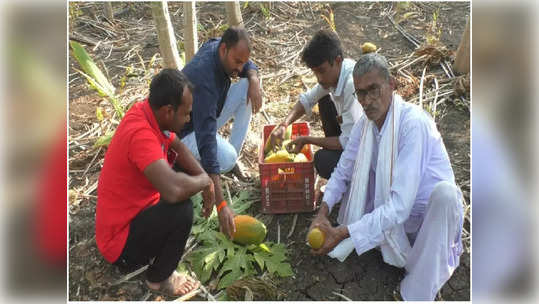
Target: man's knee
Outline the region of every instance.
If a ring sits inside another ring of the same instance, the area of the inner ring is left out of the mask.
[[[459,193],[458,189],[453,183],[446,181],[439,181],[435,186],[431,194],[430,203],[436,206],[450,208],[450,210],[455,209],[460,204]]]
[[[331,172],[332,171],[328,170],[326,153],[323,149],[319,149],[314,155],[314,164],[317,171],[320,176],[326,179],[329,179]]]
[[[238,98],[244,101],[246,101],[248,89],[249,87],[249,83],[247,78],[240,78],[240,80],[236,83],[231,86],[229,90],[228,96],[230,97],[234,96],[234,98]]]
[[[188,199],[174,204],[174,209],[173,213],[174,217],[174,221],[181,229],[186,231],[190,231],[193,221],[193,204],[191,200],[192,199]]]
[[[234,167],[236,163],[238,156],[238,155],[235,149],[231,146],[221,151],[220,152],[220,160],[219,158],[220,165],[220,169],[221,173],[225,173],[231,171]]]
[[[314,155],[313,161],[315,168],[320,176],[321,173],[320,171],[321,157],[321,153],[322,149],[316,151]]]

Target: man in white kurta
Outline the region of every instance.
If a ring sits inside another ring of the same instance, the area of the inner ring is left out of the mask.
[[[461,192],[455,184],[453,171],[443,142],[434,122],[429,114],[416,105],[405,102],[398,94],[394,93],[395,83],[389,74],[387,61],[382,55],[372,53],[361,56],[354,69],[354,83],[356,95],[366,114],[353,127],[349,141],[327,185],[321,207],[311,226],[320,228],[326,235],[324,246],[318,250],[313,250],[313,254],[328,254],[343,261],[354,248],[358,255],[374,248],[380,247],[385,262],[406,269],[406,275],[401,284],[401,296],[406,300],[434,300],[437,293],[459,264],[459,257],[462,252],[461,235],[463,213]],[[331,227],[328,216],[334,205],[341,201],[338,220],[340,227]]]

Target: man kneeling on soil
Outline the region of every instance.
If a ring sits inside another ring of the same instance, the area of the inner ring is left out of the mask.
[[[376,247],[380,248],[385,262],[406,269],[406,275],[400,285],[401,296],[406,300],[432,300],[459,264],[459,259],[462,252],[461,235],[463,214],[461,193],[455,184],[453,171],[442,139],[431,116],[418,106],[406,102],[395,92],[395,82],[389,73],[388,63],[384,57],[374,52],[361,56],[354,68],[353,75],[356,96],[366,114],[353,127],[349,141],[327,185],[320,210],[311,225],[311,229],[317,227],[325,233],[325,242],[322,248],[313,250],[313,254],[327,254],[342,261],[355,249],[358,255]],[[338,219],[339,227],[332,227],[328,219],[332,207],[341,200]]]
[[[146,284],[153,290],[176,296],[182,295],[197,288],[200,283],[192,278],[180,274],[175,271],[182,255],[191,229],[193,218],[193,207],[190,197],[202,190],[204,201],[203,216],[208,217],[212,210],[215,197],[213,182],[183,143],[175,136],[189,120],[192,107],[192,85],[181,71],[173,69],[165,69],[154,77],[150,86],[149,98],[132,106],[120,123],[108,148],[99,180],[96,216],[96,242],[101,253],[107,261],[116,265],[124,272],[131,272],[149,263]],[[220,206],[219,219],[222,230],[230,237],[234,229],[233,212],[226,206]],[[183,172],[175,172],[171,167],[174,161]]]

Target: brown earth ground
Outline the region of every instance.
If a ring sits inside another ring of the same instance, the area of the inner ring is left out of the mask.
[[[414,47],[395,28],[384,14],[390,12],[407,32],[424,41],[435,14],[440,35],[439,42],[450,50],[456,50],[470,12],[469,2],[435,3],[410,3],[408,7],[401,7],[394,3],[309,3],[303,2],[271,3],[266,17],[258,2],[250,2],[242,10],[243,18],[253,40],[252,60],[259,66],[265,90],[265,111],[272,122],[280,122],[292,107],[303,90],[315,84],[314,76],[299,61],[299,51],[317,30],[330,27],[320,15],[327,15],[330,6],[335,16],[335,28],[342,40],[346,56],[357,59],[360,54],[359,44],[369,41],[377,45],[380,53],[388,57],[391,64],[413,53]],[[94,230],[95,226],[96,184],[103,161],[104,149],[96,150],[91,148],[95,141],[114,120],[113,111],[108,102],[91,90],[75,68],[80,68],[71,55],[69,65],[69,168],[70,172],[69,267],[69,300],[168,300],[169,298],[149,292],[139,276],[114,286],[109,284],[122,276],[101,257],[95,244]],[[343,300],[337,293],[356,301],[365,300],[394,300],[394,294],[404,274],[402,270],[383,263],[380,253],[374,249],[360,256],[352,254],[343,264],[327,257],[312,257],[304,241],[312,213],[300,213],[291,238],[285,237],[291,229],[294,215],[259,215],[260,204],[256,202],[248,213],[259,216],[268,226],[268,240],[276,242],[278,226],[281,232],[280,241],[286,243],[290,252],[289,260],[295,274],[292,278],[275,280],[284,300]],[[148,69],[152,56],[160,51],[148,3],[114,3],[115,21],[113,26],[104,21],[101,3],[81,3],[71,8],[70,33],[80,35],[100,43],[96,45],[84,45],[87,51],[116,87],[123,104],[127,105],[142,99],[147,95],[147,82],[159,66],[157,61]],[[452,94],[446,101],[438,106],[436,121],[443,138],[453,166],[457,183],[462,189],[467,203],[469,199],[470,109]],[[263,127],[268,121],[261,113],[253,117],[240,160],[254,179],[247,187],[259,196],[260,186],[256,157]],[[460,266],[438,296],[436,300],[459,300],[466,301],[470,299],[470,276],[469,235],[465,235],[465,247]],[[197,3],[200,43],[213,36],[218,36],[226,22],[223,3]],[[182,41],[183,19],[182,4],[170,2],[169,10],[178,41]],[[416,97],[419,93],[419,84],[412,87],[401,86],[398,92],[407,97]],[[322,134],[317,114],[308,120],[313,134]],[[422,64],[407,69],[417,80],[421,78]],[[103,107],[107,124],[96,119],[97,106]],[[439,65],[431,65],[426,72],[444,75]],[[233,194],[240,188],[232,176],[228,181]],[[125,79],[125,87],[120,84],[128,66],[133,68]],[[469,221],[464,226],[469,232]],[[434,84],[426,82],[431,90]],[[206,300],[199,296],[193,300]]]

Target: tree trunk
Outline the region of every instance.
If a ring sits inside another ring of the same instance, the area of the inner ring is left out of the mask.
[[[240,5],[238,0],[234,0],[236,1],[229,2],[225,2],[225,6],[227,17],[227,19],[229,26],[239,26],[243,27],[244,26],[240,8]]]
[[[464,32],[462,36],[460,44],[457,50],[456,56],[453,68],[456,72],[463,74],[469,73],[470,69],[470,16],[467,21],[466,27]]]
[[[192,59],[196,53],[198,49],[197,21],[196,14],[196,6],[194,1],[192,2],[184,2],[184,39],[185,55],[185,59],[186,63]]]
[[[160,52],[163,59],[163,64],[164,68],[172,68],[181,69],[183,65],[182,61],[179,57],[176,40],[170,19],[167,1],[163,1],[159,2],[151,2],[152,15],[156,26],[158,37]]]
[[[112,6],[111,2],[105,2],[104,5],[105,13],[105,17],[111,22],[115,21],[114,20],[114,18]]]

